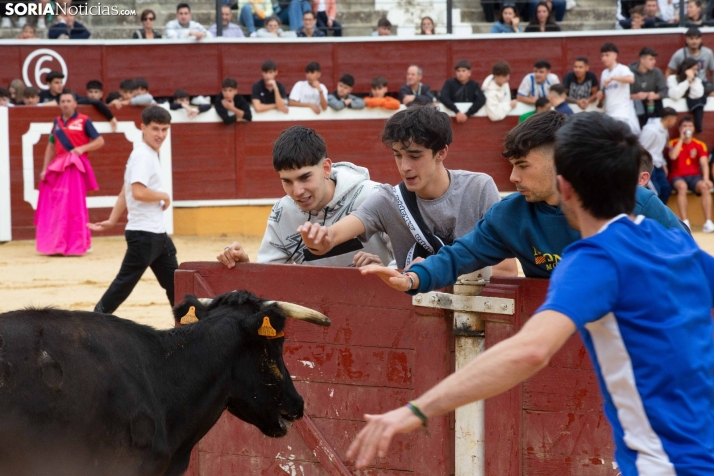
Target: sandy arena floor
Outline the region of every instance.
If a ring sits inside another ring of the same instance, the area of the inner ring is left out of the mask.
[[[105,238],[94,238],[92,252],[83,257],[47,257],[36,254],[34,241],[19,241],[0,244],[0,313],[28,306],[54,306],[59,308],[85,310],[91,311],[117,273],[126,248],[123,236]],[[147,270],[132,294],[117,311],[116,315],[159,328],[173,327],[173,321],[165,294],[151,271]],[[214,261],[217,253],[234,239],[239,239],[254,262],[261,239],[253,237],[210,237],[176,236],[172,238],[177,248],[179,262],[190,261]],[[700,246],[710,254],[714,254],[714,234],[705,235],[697,231],[695,237]]]

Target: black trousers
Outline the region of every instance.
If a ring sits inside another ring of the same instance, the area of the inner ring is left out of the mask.
[[[178,266],[176,256],[176,250],[172,241],[166,233],[160,234],[141,231],[127,230],[125,236],[127,243],[127,249],[119,272],[94,309],[95,312],[111,314],[125,301],[141,278],[146,269],[150,267],[162,287],[166,292],[170,305],[174,306],[174,273]]]
[[[327,27],[328,19],[326,12],[322,11],[317,13],[316,22],[316,26],[320,29],[324,31],[327,36],[329,31],[333,31],[333,36],[338,37],[342,36],[342,25],[335,20],[334,19],[332,28]]]

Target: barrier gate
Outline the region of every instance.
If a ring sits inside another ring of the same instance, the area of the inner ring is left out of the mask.
[[[332,327],[322,328],[288,319],[284,352],[285,363],[305,404],[305,417],[292,425],[285,439],[266,438],[255,428],[226,413],[194,449],[187,476],[241,476],[248,475],[341,476],[356,474],[374,476],[438,475],[477,476],[563,475],[616,476],[610,428],[603,414],[596,377],[580,338],[576,334],[540,373],[506,393],[445,416],[430,419],[429,434],[419,431],[395,437],[388,456],[365,470],[357,471],[345,457],[346,449],[363,425],[363,413],[382,413],[407,403],[440,381],[480,351],[514,334],[544,299],[548,281],[519,278],[494,278],[488,283],[465,282],[455,286],[454,294],[432,293],[411,297],[388,288],[376,277],[362,277],[354,268],[325,268],[304,266],[245,264],[229,270],[216,263],[183,263],[175,275],[177,303],[188,293],[208,298],[240,288],[265,298],[297,303],[320,311],[332,319]],[[480,298],[471,298],[456,294],[481,294]]]

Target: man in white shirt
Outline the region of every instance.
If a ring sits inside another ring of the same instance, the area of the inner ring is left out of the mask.
[[[560,83],[558,76],[551,72],[551,64],[545,60],[537,60],[534,65],[533,73],[526,75],[519,86],[517,93],[517,100],[525,104],[534,105],[539,98],[547,98],[551,85]]]
[[[634,134],[640,134],[639,122],[631,99],[630,84],[633,84],[635,80],[633,72],[626,66],[617,62],[619,51],[615,44],[608,42],[601,47],[601,59],[605,68],[601,75],[601,89],[598,93],[598,100],[604,99],[604,108],[606,114],[629,125]]]
[[[190,7],[187,3],[181,3],[177,5],[176,15],[176,19],[170,21],[166,24],[165,33],[167,39],[185,39],[193,37],[197,40],[201,40],[207,37],[209,38],[213,36],[198,22],[192,21],[192,17]]]
[[[493,65],[491,75],[487,76],[482,85],[482,89],[486,98],[485,110],[488,116],[491,121],[499,121],[504,119],[511,110],[515,108],[517,101],[511,99],[511,95],[509,83],[510,75],[510,67],[506,62],[499,61]]]
[[[327,109],[328,105],[327,98],[328,92],[326,86],[320,83],[321,71],[319,63],[315,62],[311,62],[305,67],[306,76],[306,80],[295,83],[289,95],[289,106],[300,107],[309,107],[317,114]]]
[[[174,272],[178,267],[174,244],[166,232],[163,213],[168,207],[171,201],[169,194],[163,191],[161,177],[162,172],[158,152],[169,131],[171,117],[168,111],[158,106],[150,106],[142,112],[142,128],[143,141],[137,145],[129,157],[124,176],[124,184],[108,220],[87,226],[93,231],[104,231],[115,225],[125,209],[128,209],[128,222],[125,228],[127,248],[120,270],[116,277],[95,307],[94,312],[112,314],[130,294],[143,275],[150,266],[161,286],[166,292],[170,305],[174,306]]]
[[[652,157],[654,167],[650,179],[655,188],[659,198],[663,203],[667,204],[672,188],[667,178],[668,173],[666,160],[662,154],[669,140],[669,129],[673,128],[677,123],[677,113],[671,106],[663,109],[662,118],[651,118],[642,130],[639,139],[640,144],[649,152]]]

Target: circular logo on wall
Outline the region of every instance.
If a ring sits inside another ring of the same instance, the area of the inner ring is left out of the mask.
[[[23,64],[23,79],[26,84],[31,85],[41,90],[47,90],[48,86],[44,81],[44,76],[51,71],[61,71],[64,75],[63,84],[67,83],[68,75],[67,66],[63,58],[58,53],[51,49],[45,48],[35,50],[28,55]]]

